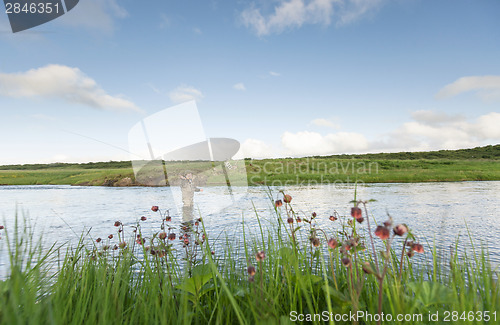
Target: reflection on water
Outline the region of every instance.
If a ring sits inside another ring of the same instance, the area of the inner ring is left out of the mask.
[[[242,232],[242,219],[245,223],[245,229],[254,234],[260,233],[256,213],[264,224],[276,221],[267,187],[250,187],[246,195],[234,205],[221,211],[219,203],[227,200],[227,187],[205,187],[202,192],[194,192],[194,206],[182,211],[176,211],[170,197],[182,198],[180,188],[142,187],[115,188],[99,187],[45,186],[0,186],[0,216],[5,227],[12,227],[15,214],[28,217],[33,221],[35,232],[43,235],[48,245],[54,241],[76,243],[84,230],[90,229],[91,236],[105,238],[116,231],[113,225],[119,219],[125,226],[124,233],[131,233],[133,227],[142,216],[147,216],[147,222],[141,222],[143,234],[160,230],[161,218],[150,210],[152,205],[159,205],[163,211],[170,209],[174,226],[179,229],[184,216],[195,218],[203,217],[205,227],[212,239],[225,234],[240,241]],[[424,242],[435,243],[437,247],[447,253],[458,235],[465,237],[469,231],[474,239],[483,241],[489,251],[489,255],[494,264],[498,264],[500,251],[496,243],[500,237],[500,223],[497,216],[500,209],[500,182],[459,182],[453,183],[377,184],[357,187],[357,199],[374,199],[378,201],[369,204],[369,211],[376,220],[383,222],[389,212],[396,223],[406,223]],[[317,222],[320,227],[333,230],[328,217],[336,210],[342,215],[349,215],[350,202],[354,197],[354,187],[313,186],[291,186],[286,188],[287,193],[292,194],[294,210],[300,215],[307,216],[314,212],[318,214]],[[5,248],[1,248],[0,263],[5,264]],[[280,188],[270,188],[275,198]],[[240,196],[238,188],[232,188]]]

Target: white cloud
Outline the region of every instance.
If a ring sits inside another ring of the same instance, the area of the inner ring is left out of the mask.
[[[49,160],[61,163],[64,162],[68,162],[70,159],[71,158],[66,155],[62,154],[58,154],[51,157],[51,159]]]
[[[342,1],[341,0],[342,4],[339,9],[338,16],[337,25],[341,25],[348,24],[360,19],[369,14],[377,11],[378,7],[379,9],[385,0],[348,0],[346,1]]]
[[[294,133],[290,132],[284,132],[281,137],[281,149],[275,150],[270,146],[262,141],[250,139],[244,142],[244,146],[248,151],[245,156],[255,158],[266,158],[271,157],[324,155],[348,153],[419,151],[468,148],[500,142],[500,113],[494,112],[482,115],[474,119],[432,111],[418,111],[411,114],[414,120],[404,123],[385,134],[381,134],[374,138],[369,139],[360,133],[348,132],[336,132],[323,135],[317,132],[302,131]],[[433,120],[434,116],[438,120]]]
[[[238,83],[234,85],[233,84],[233,89],[243,91],[247,90],[246,89],[245,85],[242,83]]]
[[[282,76],[280,75],[282,74],[274,71],[269,71],[268,73],[260,75],[259,77],[263,79],[274,78]]]
[[[460,78],[452,83],[447,85],[443,88],[437,93],[436,98],[441,99],[455,96],[465,92],[472,91],[477,91],[477,94],[482,100],[487,101],[500,100],[500,76],[469,76]]]
[[[373,147],[397,152],[401,150],[408,151],[448,149],[455,149],[471,147],[482,145],[486,141],[500,141],[500,113],[492,112],[491,113],[480,116],[474,120],[467,120],[463,117],[449,116],[449,120],[441,119],[439,123],[433,121],[426,121],[422,119],[405,123],[394,131],[390,132],[388,138],[383,142]],[[434,112],[430,112],[438,116],[446,116],[445,114]]]
[[[196,27],[195,27],[192,29],[194,33],[200,35],[202,34],[202,30],[200,28]]]
[[[368,149],[368,141],[362,134],[349,132],[341,132],[324,135],[324,136],[316,132],[303,131],[295,133],[286,132],[282,135],[281,140],[282,145],[288,154],[292,156],[323,155],[338,153],[350,153],[363,151]]]
[[[330,22],[330,16],[333,10],[332,6],[333,0],[312,0],[307,3],[303,0],[290,0],[286,1],[280,1],[279,5],[275,7],[274,13],[266,17],[262,15],[261,10],[254,8],[249,8],[243,11],[241,15],[243,22],[245,26],[253,28],[258,35],[266,35],[274,32],[279,33],[288,28],[300,27],[305,23],[322,23],[328,25]]]
[[[77,6],[66,14],[60,17],[57,21],[67,26],[82,27],[107,33],[112,33],[115,28],[115,19],[123,19],[129,16],[128,11],[118,4],[117,0],[86,0],[84,1],[80,1]]]
[[[465,117],[458,115],[449,115],[445,113],[441,112],[437,112],[432,110],[417,110],[419,111],[412,112],[411,115],[414,120],[425,124],[434,125],[445,123],[464,121]]]
[[[332,121],[330,120],[325,119],[321,118],[319,118],[311,121],[310,124],[316,126],[332,128],[336,129],[340,128],[340,126]]]
[[[463,128],[459,128],[455,125],[451,124],[437,125],[431,125],[419,122],[414,121],[405,123],[397,129],[390,132],[388,138],[384,141],[378,144],[373,144],[374,149],[380,149],[383,151],[418,151],[440,149],[455,149],[468,147],[478,145],[476,139]]]
[[[119,96],[112,96],[107,93],[97,85],[96,81],[87,76],[79,69],[61,65],[48,65],[40,68],[18,73],[0,73],[0,95],[10,97],[20,98],[24,97],[28,98],[33,97],[52,98],[61,99],[71,103],[80,104],[100,109],[126,110],[141,111],[134,103]]]
[[[279,0],[279,4],[274,8],[274,12],[267,14],[262,14],[262,10],[254,5],[244,10],[241,14],[241,20],[245,26],[254,30],[258,36],[267,35],[273,33],[280,33],[288,29],[298,28],[305,24],[318,24],[326,26],[330,24],[334,17],[338,24],[345,24],[356,20],[379,7],[384,0]]]
[[[471,125],[469,131],[477,138],[486,140],[490,139],[495,140],[493,139],[500,140],[500,113],[496,112],[492,112],[490,113],[479,117],[476,122]]]
[[[249,158],[257,158],[255,159],[264,158],[270,158],[279,156],[276,150],[273,149],[272,146],[260,140],[254,139],[246,139],[241,145],[241,149],[238,156],[234,159]]]
[[[193,87],[189,86],[179,86],[169,93],[169,96],[172,101],[176,103],[180,103],[193,100],[198,101],[199,101],[204,97],[201,91]]]

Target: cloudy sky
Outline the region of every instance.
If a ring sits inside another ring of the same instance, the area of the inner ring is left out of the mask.
[[[467,1],[463,0],[314,0],[192,1],[81,0],[79,5],[60,18],[27,31],[12,34],[6,13],[0,11],[0,164],[128,160],[128,131],[140,120],[174,105],[195,99],[207,137],[229,137],[241,141],[246,157],[269,157],[465,148],[500,143],[500,0]]]

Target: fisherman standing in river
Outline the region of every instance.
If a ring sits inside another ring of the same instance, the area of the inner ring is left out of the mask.
[[[200,192],[201,190],[195,186],[194,181],[197,175],[193,175],[191,172],[185,171],[180,177],[180,186],[182,194],[183,210],[183,222],[191,222],[194,218],[193,214],[194,202],[194,192]]]

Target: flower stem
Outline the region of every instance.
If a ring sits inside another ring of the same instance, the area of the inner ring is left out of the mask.
[[[379,264],[378,265],[378,260],[374,244],[374,242],[369,220],[370,220],[367,209],[366,204],[366,202],[363,202],[363,204],[366,216],[367,222],[368,232],[369,232],[371,244],[374,256],[374,260],[377,268],[377,273],[380,273]]]

